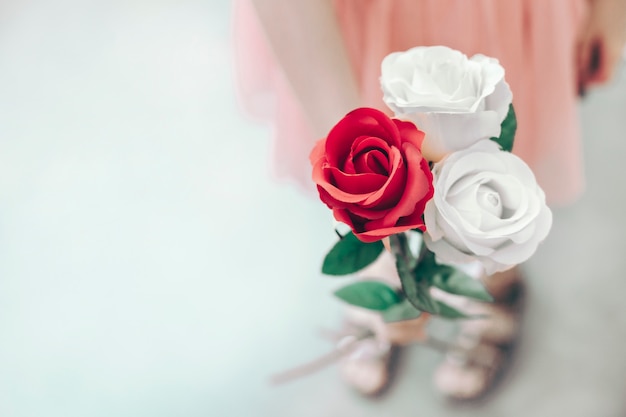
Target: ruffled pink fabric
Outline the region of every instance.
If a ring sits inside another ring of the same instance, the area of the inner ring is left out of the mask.
[[[584,183],[577,106],[575,70],[575,38],[585,12],[583,0],[335,0],[335,9],[366,106],[374,107],[389,112],[383,102],[379,81],[381,60],[390,52],[404,50],[420,45],[445,45],[462,51],[470,56],[479,53],[498,58],[506,71],[506,78],[513,92],[518,124],[514,152],[530,164],[551,205],[563,205],[573,202],[582,191]],[[275,137],[273,148],[275,175],[293,179],[309,189],[313,188],[308,155],[316,139],[312,136],[305,117],[266,41],[249,0],[239,0],[234,3],[234,32],[236,68],[241,103],[248,112],[272,123]]]

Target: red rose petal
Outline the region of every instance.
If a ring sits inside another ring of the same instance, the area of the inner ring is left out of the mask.
[[[339,210],[346,216],[350,216],[351,219],[349,223],[344,221],[343,222],[352,226],[352,218],[354,218],[355,228],[358,226],[358,230],[362,231],[365,230],[364,224],[373,219],[382,218],[390,209],[380,211],[374,210],[364,209],[358,206],[358,204],[347,203],[336,200],[322,188],[318,186],[317,188],[321,199],[332,211]],[[338,218],[335,216],[338,221],[343,221]]]
[[[327,192],[334,200],[346,203],[359,203],[364,201],[372,193],[359,194],[355,194],[343,191],[336,186],[332,173],[333,168],[328,163],[324,163],[322,169],[314,169],[313,174],[313,179],[316,184]],[[323,200],[325,203],[329,204],[328,202]]]
[[[368,108],[359,108],[349,113],[330,130],[325,145],[325,153],[330,164],[337,167],[341,167],[343,163],[347,158],[355,138],[362,136],[368,136],[381,138],[391,146],[400,147],[401,143],[399,130],[395,123],[385,114],[379,110]]]
[[[403,195],[396,208],[399,212],[401,218],[414,212],[415,203],[424,199],[428,194],[433,192],[433,177],[427,162],[423,157],[419,149],[410,143],[403,143],[403,150],[408,168],[408,171],[405,190]]]
[[[399,120],[395,119],[392,119],[399,131],[403,143],[408,142],[412,144],[420,150],[425,136],[425,133],[417,128],[413,123]]]
[[[324,158],[319,158],[313,167],[312,176],[313,181],[316,183],[320,192],[320,197],[330,208],[344,206],[348,203],[354,203],[363,201],[370,194],[360,195],[353,195],[343,192],[335,187],[332,182],[334,181],[331,176],[329,170],[330,166]],[[336,197],[333,198],[329,198],[331,193]],[[321,192],[323,188],[324,193]]]
[[[386,183],[387,177],[383,175],[373,173],[349,174],[343,172],[337,168],[329,167],[328,170],[332,173],[333,183],[338,190],[352,194],[369,194],[378,190]]]
[[[349,156],[344,163],[342,168],[340,169],[347,174],[355,174],[359,173],[359,169],[355,165],[353,159]]]
[[[338,221],[343,223],[347,225],[353,230],[354,230],[354,224],[352,219],[348,211],[340,209],[334,209],[332,210],[333,214],[333,217]]]
[[[406,226],[406,225],[390,227],[364,231],[355,235],[358,239],[364,242],[369,243],[380,240],[393,234],[401,233],[414,228],[418,228],[422,229],[424,227],[423,223],[419,223],[412,226]]]
[[[325,189],[318,185],[317,188],[321,201],[325,203],[330,209],[336,209],[334,208],[341,209],[353,206],[351,203],[342,202],[333,198]]]
[[[359,137],[354,143],[349,157],[352,161],[352,165],[356,168],[356,172],[373,172],[384,175],[389,175],[389,157],[390,147],[386,142],[379,138],[369,137]]]
[[[370,221],[382,218],[387,215],[387,214],[392,208],[383,209],[375,208],[367,208],[362,206],[358,204],[351,204],[348,206],[346,206],[346,209],[358,216],[369,221]]]
[[[325,147],[326,138],[324,138],[317,141],[309,155],[309,159],[311,163],[311,165],[315,165],[318,160],[325,157],[324,153]]]
[[[388,155],[378,150],[374,150],[365,154],[364,160],[370,172],[378,173],[385,176],[389,175],[389,164]]]
[[[362,202],[362,205],[369,208],[371,207],[381,205],[377,208],[388,208],[393,206],[399,201],[405,187],[406,173],[406,168],[402,156],[397,148],[392,148],[390,151],[390,157],[391,171],[385,184],[376,192],[367,197],[367,199]]]
[[[364,231],[364,226],[367,222],[367,219],[361,218],[353,213],[352,213],[350,209],[333,209],[333,215],[337,221],[343,222],[351,228],[355,235]]]
[[[365,243],[370,243],[381,240],[386,237],[390,236],[391,234],[392,233],[385,235],[373,235],[369,233],[371,232],[365,232],[359,233],[355,232],[354,235],[361,241]]]
[[[409,216],[415,213],[419,203],[425,198],[429,199],[433,192],[432,175],[427,163],[422,156],[420,151],[410,143],[403,143],[403,149],[407,163],[407,175],[405,185],[403,192],[396,205],[384,218],[371,222],[368,226],[368,230],[382,229],[394,226],[401,217]],[[423,215],[423,210],[418,215]]]
[[[361,136],[356,138],[352,146],[350,156],[355,157],[362,153],[372,150],[377,149],[387,153],[391,147],[387,142],[382,139],[377,137],[367,136]]]

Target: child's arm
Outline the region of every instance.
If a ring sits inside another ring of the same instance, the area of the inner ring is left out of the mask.
[[[321,137],[345,114],[360,105],[360,100],[357,85],[332,4],[332,0],[252,0],[257,13],[278,61],[281,65],[297,97],[300,101],[308,117],[315,134]]]
[[[612,78],[617,65],[622,57],[626,40],[626,0],[588,0],[589,14],[587,20],[581,29],[578,43],[577,58],[579,89],[582,93],[590,85],[607,82]]]

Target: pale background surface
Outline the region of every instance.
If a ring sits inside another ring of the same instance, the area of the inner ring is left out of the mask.
[[[266,384],[269,374],[325,352],[329,345],[315,336],[315,328],[338,326],[340,306],[329,294],[338,283],[317,273],[321,256],[334,240],[326,207],[289,186],[275,183],[270,174],[269,131],[244,119],[237,109],[231,75],[228,1],[95,0],[91,1],[12,0],[0,5],[0,417],[270,416],[274,417],[413,416],[534,416],[616,417],[626,415],[626,276],[625,237],[626,75],[623,71],[613,87],[593,93],[582,107],[589,188],[578,206],[557,210],[552,234],[527,269],[530,280],[530,305],[516,367],[491,402],[481,407],[455,408],[440,400],[429,381],[440,355],[420,347],[409,351],[394,389],[382,402],[362,400],[339,381],[335,367],[288,386],[273,388]]]

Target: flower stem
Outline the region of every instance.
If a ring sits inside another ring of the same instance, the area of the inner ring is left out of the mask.
[[[412,271],[417,264],[416,260],[411,252],[406,234],[404,233],[400,233],[389,236],[391,249],[392,253],[396,259],[398,268],[403,268],[408,272]]]

